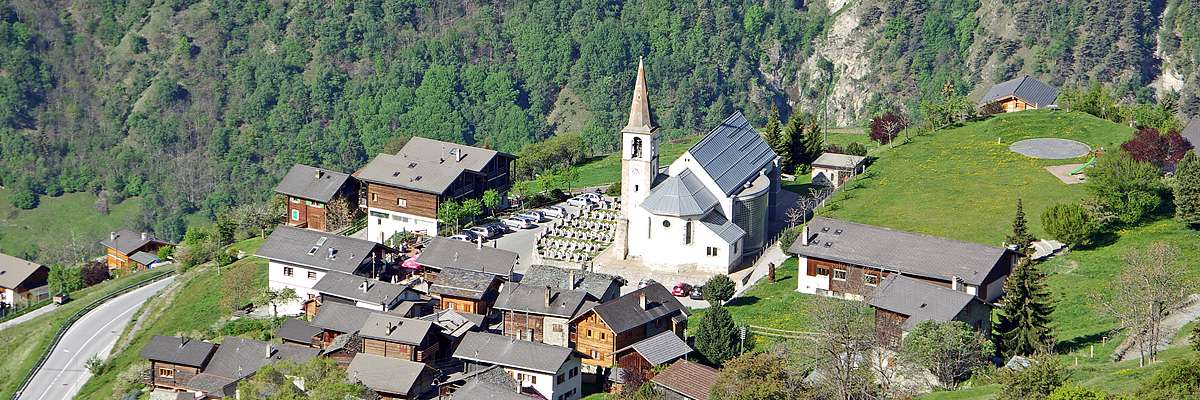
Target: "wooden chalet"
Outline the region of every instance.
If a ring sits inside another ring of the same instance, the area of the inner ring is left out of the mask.
[[[109,239],[99,243],[106,248],[106,263],[110,270],[116,269],[137,271],[146,269],[160,261],[156,255],[160,248],[167,246],[173,246],[174,244],[157,239],[145,232],[137,233],[127,230],[121,230],[110,233]]]
[[[19,258],[0,253],[0,309],[14,306],[18,304],[27,304],[48,299],[49,295],[47,286],[49,269],[45,266]]]
[[[1013,112],[1045,108],[1054,104],[1057,98],[1058,93],[1057,89],[1025,74],[1021,77],[993,85],[981,99],[979,104],[982,108],[996,103],[1003,112]]]
[[[685,360],[678,360],[656,375],[649,381],[660,390],[664,399],[681,400],[708,400],[711,389],[715,384],[719,374],[719,370],[700,364]]]
[[[329,231],[328,210],[329,203],[337,199],[344,199],[350,211],[357,210],[358,183],[347,174],[301,164],[295,164],[275,188],[276,193],[286,198],[286,225],[322,231]]]
[[[183,337],[175,337],[156,335],[141,349],[140,357],[149,360],[149,372],[146,376],[146,384],[153,388],[171,391],[184,391],[188,382],[205,368],[217,348],[215,344]]]
[[[408,231],[437,236],[439,223],[436,213],[440,203],[451,200],[460,202],[467,199],[480,197],[485,190],[493,189],[504,193],[511,185],[511,168],[516,156],[491,150],[419,137],[412,137],[396,155],[381,154],[353,174],[361,183],[360,206],[368,210],[368,239],[381,243],[397,232]]]
[[[814,217],[805,227],[799,238],[788,248],[788,252],[798,256],[799,269],[797,290],[804,293],[819,294],[858,300],[869,298],[886,277],[897,274],[972,295],[984,302],[993,302],[1002,295],[1004,281],[1019,257],[1016,253],[1008,249],[958,241],[821,217]]]
[[[576,351],[582,355],[584,365],[606,368],[612,368],[616,363],[617,350],[623,349],[644,339],[668,331],[683,339],[690,312],[660,284],[655,283],[625,295],[606,303],[598,304],[592,303],[579,312],[571,321],[571,340]]]
[[[439,341],[433,323],[429,321],[406,318],[379,313],[374,313],[368,317],[359,332],[363,342],[363,353],[418,362],[429,362],[438,358],[439,352]]]
[[[348,381],[361,384],[374,393],[375,397],[367,397],[383,400],[395,400],[426,399],[425,395],[434,390],[434,383],[438,376],[438,372],[426,364],[407,360],[365,353],[358,353],[346,369]]]
[[[497,276],[489,273],[447,268],[438,273],[436,281],[430,285],[429,293],[439,300],[439,308],[483,315],[488,315],[497,298],[502,280]]]
[[[676,360],[683,358],[693,351],[686,341],[670,331],[665,331],[618,350],[616,354],[618,368],[614,368],[611,380],[617,383],[626,383],[631,374],[642,377],[642,381],[647,381],[653,377],[655,368],[668,364]]]
[[[363,326],[371,315],[378,312],[338,302],[323,303],[310,324],[323,331],[318,335],[319,348],[327,348],[339,336],[351,333],[357,333]]]
[[[874,308],[876,336],[877,342],[888,349],[899,350],[903,337],[922,321],[962,321],[982,332],[990,332],[990,327],[992,307],[976,297],[966,293],[905,276],[895,274],[887,276],[868,302]]]
[[[311,325],[307,322],[302,320],[291,318],[287,318],[276,331],[276,337],[280,338],[283,343],[287,343],[310,347],[319,348],[322,344],[320,338],[323,330]]]
[[[577,290],[563,290],[545,286],[528,285],[520,283],[510,283],[505,285],[495,305],[495,309],[500,311],[503,323],[503,335],[515,338],[565,347],[570,347],[569,339],[570,321],[586,302],[598,300],[585,291]]]

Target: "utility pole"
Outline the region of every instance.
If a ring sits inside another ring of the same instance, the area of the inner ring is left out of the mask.
[[[739,328],[739,354],[744,353],[744,341],[746,337],[746,328],[744,325]]]

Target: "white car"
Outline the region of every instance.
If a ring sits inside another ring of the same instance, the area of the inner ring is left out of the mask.
[[[577,196],[567,200],[567,204],[572,206],[584,208],[593,206],[592,201],[582,196]]]
[[[545,220],[544,214],[537,210],[528,210],[530,211],[523,212],[517,215],[517,217],[521,217],[529,220],[533,222],[537,223],[541,222]]]
[[[494,226],[490,225],[484,225],[482,226],[477,226],[473,227],[468,230],[478,236],[480,236],[486,239],[491,239],[497,236],[501,233],[499,227]]]
[[[543,216],[550,217],[561,218],[567,215],[567,211],[564,207],[558,206],[549,206],[540,210]]]
[[[506,226],[513,229],[530,229],[534,226],[531,222],[523,218],[517,217],[511,217],[502,220],[501,222]]]
[[[472,242],[472,238],[465,234],[455,234],[457,235],[450,236],[449,239],[453,240],[457,240],[467,242]]]
[[[583,193],[577,196],[585,199],[595,204],[599,204],[605,201],[602,195],[596,193],[590,192],[586,192],[588,193]]]

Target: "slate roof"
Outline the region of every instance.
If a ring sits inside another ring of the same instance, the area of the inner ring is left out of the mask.
[[[0,287],[10,289],[14,289],[19,286],[33,274],[40,269],[45,269],[46,267],[36,263],[6,254],[0,253]]]
[[[808,223],[809,245],[805,246],[802,240],[797,240],[788,248],[789,253],[893,271],[950,281],[955,276],[969,284],[978,285],[984,283],[1002,258],[1009,250],[1002,248],[952,240],[823,217],[815,217]]]
[[[778,156],[767,144],[739,110],[729,117],[691,148],[687,151],[716,183],[726,197],[739,192],[744,184],[752,180]]]
[[[276,331],[276,336],[288,340],[296,342],[311,343],[316,335],[320,334],[323,330],[313,326],[307,322],[293,318],[287,318]]]
[[[328,271],[336,271],[351,274],[361,265],[372,260],[372,250],[381,245],[374,242],[327,233],[281,225],[276,227],[270,236],[254,255],[275,261]],[[334,257],[330,259],[330,250],[334,250]]]
[[[349,174],[301,164],[295,164],[275,188],[275,192],[286,195],[315,201],[328,204],[349,179]]]
[[[517,283],[510,283],[505,286],[494,306],[497,309],[523,313],[543,315],[570,319],[580,309],[585,300],[592,297],[586,292],[577,290],[564,290],[542,286],[528,285]],[[547,299],[547,292],[551,293]]]
[[[463,338],[453,355],[454,358],[518,369],[540,372],[550,374],[555,374],[563,364],[567,362],[572,355],[572,350],[568,348],[529,341],[519,340],[491,333],[469,332]]]
[[[469,331],[473,330],[478,327],[483,327],[485,316],[477,314],[461,312],[450,309],[446,309],[431,314],[420,317],[418,319],[431,322],[439,327],[445,335],[453,337],[460,337]]]
[[[346,304],[334,302],[324,302],[320,307],[316,315],[311,323],[312,326],[327,330],[344,333],[356,332],[361,329],[367,319],[374,311]]]
[[[494,383],[478,380],[470,380],[452,394],[451,400],[529,400],[532,398],[517,393],[515,389],[508,388]]]
[[[961,291],[923,282],[919,280],[897,274],[892,274],[883,280],[868,302],[871,306],[909,316],[902,326],[903,330],[908,331],[916,327],[918,323],[928,320],[943,322],[952,320],[973,301],[978,301],[974,296]]]
[[[215,344],[199,340],[168,336],[156,335],[140,350],[139,356],[146,359],[200,368],[206,364],[216,348]]]
[[[439,269],[455,268],[464,270],[486,272],[507,279],[511,277],[513,268],[517,261],[518,257],[517,253],[492,247],[478,247],[477,244],[440,237],[432,237],[428,244],[416,259],[420,265]]]
[[[131,260],[143,265],[149,266],[159,261],[157,255],[142,251],[138,251],[128,256]]]
[[[1193,146],[1192,151],[1200,156],[1200,117],[1197,118],[1192,118],[1180,134]]]
[[[360,276],[337,272],[328,272],[313,286],[313,290],[321,293],[367,303],[389,306],[394,303],[397,298],[401,297],[408,288],[406,285],[394,284]],[[365,293],[360,287],[366,281],[367,289]]]
[[[727,218],[718,211],[713,211],[701,219],[700,222],[710,229],[719,237],[727,243],[733,243],[746,235],[745,231]]]
[[[361,343],[361,336],[354,332],[349,333],[345,333],[335,336],[330,342],[322,351],[322,355],[328,355],[344,349],[353,342],[356,343]]]
[[[715,383],[719,374],[717,370],[703,365],[685,360],[678,360],[656,375],[650,380],[654,383],[695,400],[707,400],[712,387]]]
[[[487,164],[497,156],[516,158],[511,155],[481,148],[413,136],[396,155],[381,154],[353,174],[358,179],[385,185],[438,194],[445,192],[454,181],[465,172],[480,173]],[[458,149],[462,155],[460,160],[450,153],[452,149]]]
[[[437,274],[437,280],[430,285],[430,293],[433,293],[476,300],[491,298],[497,294],[489,290],[493,283],[498,277],[488,273],[465,270],[454,268],[446,268]]]
[[[640,206],[650,212],[657,215],[680,216],[690,216],[706,214],[720,203],[713,197],[701,181],[689,170],[685,170],[677,175],[668,177],[654,187]]]
[[[252,375],[265,365],[272,364],[282,360],[304,362],[318,355],[320,350],[308,347],[290,344],[277,344],[231,336],[226,336],[216,350],[204,371],[191,379],[185,386],[189,389],[210,393],[223,393],[227,396],[232,394],[231,389],[237,381]]]
[[[636,328],[663,317],[684,316],[691,314],[667,289],[660,284],[656,283],[631,292],[611,301],[593,306],[591,310],[597,313],[604,322],[617,334]],[[642,309],[640,297],[644,293],[646,300],[646,309]],[[582,310],[576,315],[576,319],[581,317],[587,312]]]
[[[684,340],[679,338],[674,332],[668,330],[651,337],[644,339],[617,351],[618,354],[631,350],[638,352],[644,359],[654,365],[660,365],[680,358],[694,351]]]
[[[391,357],[387,357],[364,353],[357,353],[346,370],[347,378],[352,382],[357,382],[374,391],[398,394],[406,394],[413,391],[419,394],[433,388],[415,388],[421,375],[425,373],[432,373],[432,369],[425,364]]]
[[[519,283],[534,286],[549,286],[561,289],[574,290],[583,290],[597,299],[603,299],[610,286],[615,284],[619,287],[625,285],[625,280],[618,276],[583,270],[567,269],[552,266],[540,265],[530,265]]]
[[[155,242],[165,244],[171,244],[155,238],[151,235],[147,234],[146,239],[142,239],[142,234],[128,230],[120,230],[115,232],[115,240],[110,235],[110,239],[101,241],[100,244],[105,247],[114,249],[122,254],[129,255],[150,243]]]
[[[429,321],[406,318],[379,313],[372,313],[366,320],[359,333],[363,337],[412,345],[420,345],[429,334],[434,324]]]
[[[824,167],[836,169],[853,170],[865,161],[865,157],[852,155],[824,152],[811,165],[815,167]]]
[[[987,104],[1004,98],[1010,96],[1014,96],[1034,105],[1039,108],[1054,104],[1058,94],[1057,89],[1027,75],[1007,81],[1002,82],[992,86],[981,99],[980,104]]]

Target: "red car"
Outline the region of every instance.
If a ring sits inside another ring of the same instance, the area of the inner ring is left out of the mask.
[[[672,295],[677,297],[681,297],[688,296],[692,291],[692,287],[689,283],[681,282],[673,287],[672,291]]]

